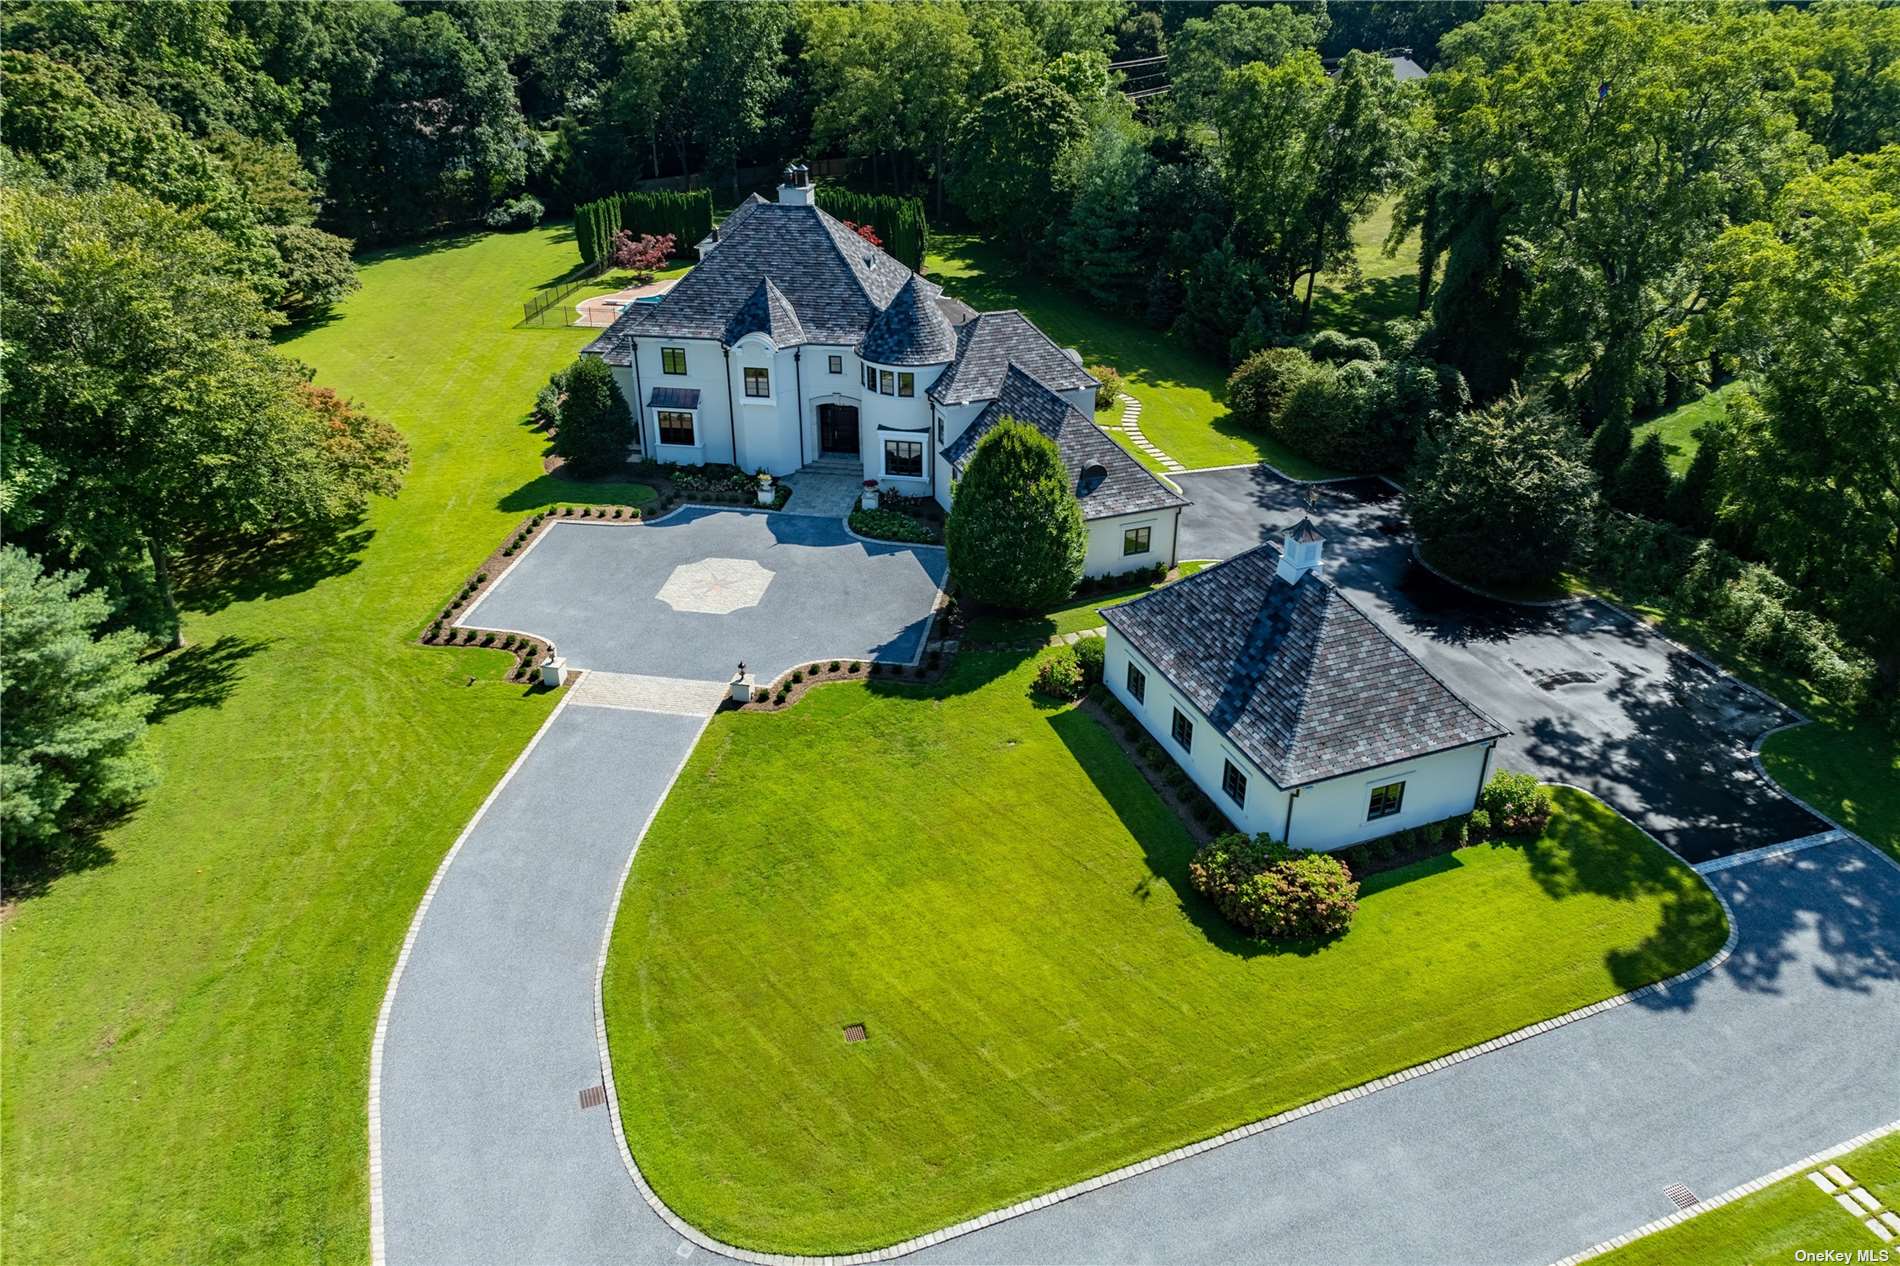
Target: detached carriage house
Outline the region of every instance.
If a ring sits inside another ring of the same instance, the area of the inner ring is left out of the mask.
[[[699,248],[701,261],[658,303],[631,303],[609,329],[584,350],[608,363],[636,416],[638,453],[681,464],[731,463],[743,470],[844,472],[949,507],[955,482],[982,435],[1005,415],[1032,424],[1058,444],[1090,532],[1085,574],[1092,576],[1175,562],[1176,525],[1185,500],[1143,468],[1093,423],[1095,381],[1074,351],[1061,348],[1016,310],[979,313],[956,301],[816,206],[807,173],[794,166],[773,204],[753,194]]]
[[[1238,827],[1308,849],[1334,849],[1470,811],[1487,775],[1492,749],[1506,731],[1451,690],[1319,574],[1324,539],[1304,518],[1277,547],[1266,544],[1120,606],[1107,608],[1106,685]]]

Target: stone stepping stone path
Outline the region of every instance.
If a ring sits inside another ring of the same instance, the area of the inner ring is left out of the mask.
[[[1152,443],[1142,432],[1139,422],[1142,407],[1139,401],[1125,393],[1118,396],[1123,406],[1119,428],[1134,447],[1161,465],[1166,472],[1171,474],[1186,471],[1184,465]]]
[[[1880,1200],[1869,1193],[1853,1178],[1837,1165],[1831,1164],[1806,1176],[1822,1192],[1831,1196],[1848,1215],[1859,1221],[1882,1243],[1893,1243],[1900,1235],[1900,1215],[1889,1209],[1883,1209]]]

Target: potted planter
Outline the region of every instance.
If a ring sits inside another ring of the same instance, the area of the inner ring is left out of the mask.
[[[861,507],[866,510],[877,510],[879,505],[879,488],[876,480],[867,479],[863,483],[863,490],[861,496]]]
[[[774,478],[767,469],[761,468],[757,473],[757,503],[762,506],[770,506],[774,504],[775,499]]]

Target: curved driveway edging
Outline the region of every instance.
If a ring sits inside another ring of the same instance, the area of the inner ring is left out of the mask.
[[[496,800],[567,707],[572,696],[571,691],[560,700],[480,804],[437,866],[407,929],[381,1003],[372,1040],[367,1108],[371,1259],[373,1266],[384,1266],[386,1249],[382,1176],[381,1073],[389,1021],[403,973],[431,905],[444,878],[461,849]]]
[[[1667,996],[1672,987],[1688,983],[1720,967],[1731,956],[1739,941],[1739,923],[1732,908],[1716,886],[1667,846],[1586,788],[1570,787],[1602,805],[1694,874],[1720,905],[1729,929],[1723,945],[1706,960],[1674,975],[1521,1028],[1493,1038],[1195,1142],[928,1233],[879,1248],[845,1254],[803,1255],[760,1252],[723,1242],[699,1230],[672,1210],[647,1182],[627,1143],[611,1072],[600,988],[614,921],[610,918],[597,970],[596,1007],[601,1063],[607,1084],[614,1131],[624,1165],[646,1204],[674,1230],[697,1247],[755,1266],[853,1266],[896,1259],[1265,1132],[1300,1119],[1490,1053],[1644,998]],[[615,897],[616,914],[626,880]]]
[[[1894,1121],[1818,1152],[1712,1197],[1698,1201],[1695,1205],[1644,1225],[1624,1234],[1597,1244],[1556,1262],[1551,1266],[1572,1266],[1605,1254],[1641,1238],[1683,1223],[1848,1153],[1900,1130],[1900,1121]]]

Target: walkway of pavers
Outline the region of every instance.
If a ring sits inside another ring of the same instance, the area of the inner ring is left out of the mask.
[[[1187,467],[1151,442],[1142,431],[1139,423],[1142,407],[1138,400],[1128,394],[1121,394],[1122,412],[1119,425],[1131,445],[1163,467],[1168,474],[1183,472]]]

